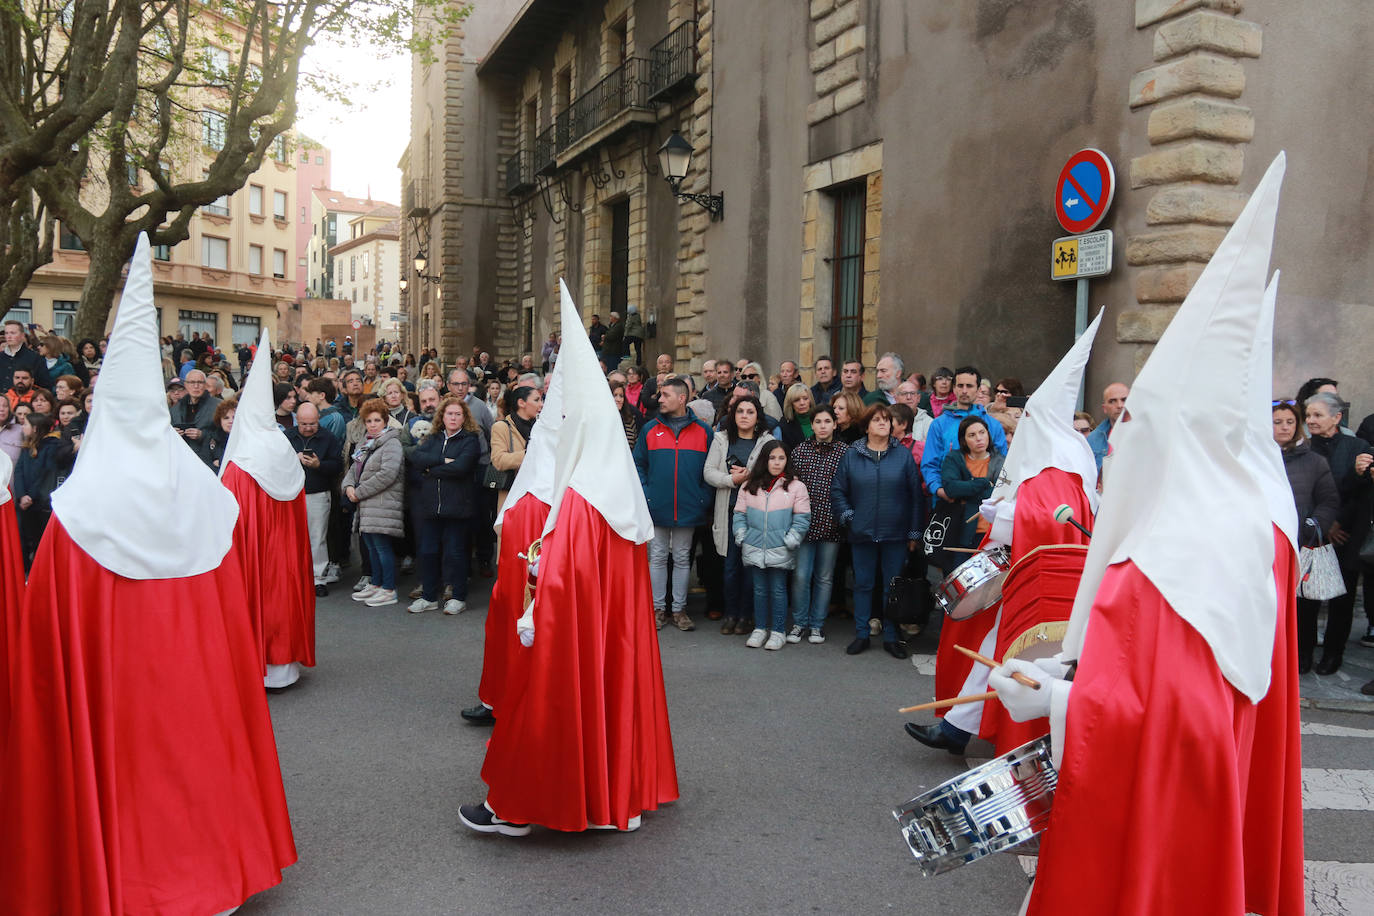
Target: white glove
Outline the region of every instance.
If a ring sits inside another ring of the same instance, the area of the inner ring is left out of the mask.
[[[988,520],[990,527],[989,540],[1005,545],[1010,546],[1013,541],[1015,501],[1004,499],[991,506],[985,501],[979,512]],[[990,517],[983,512],[985,508],[992,508]]]
[[[1025,722],[1050,715],[1051,691],[1049,687],[1050,677],[1037,665],[1027,661],[1013,658],[992,671],[988,680],[989,687],[997,692],[997,697],[1014,721]],[[1013,673],[1020,673],[1040,683],[1040,688],[1027,687],[1012,678]]]
[[[979,514],[989,525],[993,524],[998,510],[998,506],[1002,501],[1000,498],[996,500],[989,498],[982,501],[979,508]]]
[[[532,600],[527,606],[522,617],[517,620],[516,625],[518,637],[522,645],[527,648],[531,647],[534,641],[535,630],[533,614],[534,604]]]
[[[1051,677],[1057,679],[1064,679],[1069,671],[1069,665],[1064,661],[1062,651],[1050,657],[1035,658],[1034,664]]]

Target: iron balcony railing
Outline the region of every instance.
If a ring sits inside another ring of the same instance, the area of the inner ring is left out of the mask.
[[[653,101],[667,95],[696,77],[696,50],[697,42],[696,21],[688,20],[681,24],[650,49],[649,58],[651,64],[650,91],[649,100]]]
[[[555,142],[556,125],[551,125],[535,138],[533,146],[533,168],[536,175],[548,175],[556,169],[556,160],[557,148]]]
[[[534,181],[530,153],[522,149],[507,159],[505,166],[505,185],[507,194],[514,194],[519,193],[533,186]]]
[[[427,214],[429,210],[428,183],[426,179],[413,179],[405,188],[403,194],[402,209],[405,216],[422,216]]]
[[[560,152],[613,120],[616,116],[630,108],[649,109],[651,62],[648,58],[629,58],[574,101],[568,109],[559,115],[557,122],[559,147]]]

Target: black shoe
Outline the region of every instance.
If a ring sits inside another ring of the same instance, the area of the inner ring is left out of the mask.
[[[1317,675],[1326,676],[1336,673],[1341,667],[1343,662],[1343,658],[1339,656],[1324,656],[1316,665],[1314,670]]]
[[[483,804],[461,806],[459,810],[460,819],[465,826],[480,833],[498,833],[502,835],[516,837],[528,835],[531,831],[530,825],[504,821],[497,817]]]
[[[870,639],[861,637],[854,640],[846,647],[846,654],[851,655],[857,655],[867,650],[870,646]]]
[[[1304,658],[1300,658],[1297,666],[1297,670],[1300,675],[1308,673],[1313,669],[1313,662],[1310,655]]]
[[[957,744],[945,734],[939,725],[921,726],[909,722],[905,724],[905,732],[914,739],[923,744],[934,749],[946,749],[950,754],[963,755],[967,744]]]
[[[885,642],[882,644],[885,651],[893,657],[900,660],[909,658],[909,654],[904,643],[899,641]]]
[[[1360,693],[1368,696],[1374,696],[1374,679],[1362,685]]]
[[[1365,634],[1359,640],[1360,645],[1366,647],[1374,647],[1374,625],[1367,627]]]
[[[492,709],[480,703],[472,707],[461,710],[461,716],[467,721],[476,725],[490,725],[494,724],[495,718]]]
[[[327,585],[323,584],[315,584],[315,595],[318,597],[325,597],[329,593]]]

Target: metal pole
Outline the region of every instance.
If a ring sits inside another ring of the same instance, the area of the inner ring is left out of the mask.
[[[1074,334],[1075,342],[1079,339],[1085,331],[1088,321],[1089,282],[1087,278],[1078,278],[1076,284],[1075,327]],[[1080,383],[1077,408],[1081,412],[1084,408],[1084,394],[1083,385]]]

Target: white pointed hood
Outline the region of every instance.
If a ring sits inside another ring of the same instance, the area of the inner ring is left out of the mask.
[[[1098,503],[1096,462],[1087,438],[1073,428],[1073,422],[1085,367],[1104,313],[1102,309],[1027,402],[1005,461],[1002,474],[992,496],[1008,502],[1014,501],[1019,485],[1047,468],[1055,468],[1078,475],[1090,505],[1095,509]]]
[[[7,453],[0,451],[0,506],[7,504],[12,498],[10,487],[12,481],[14,465]]]
[[[564,391],[578,393],[578,397],[565,400],[564,417],[557,447],[553,498],[544,533],[553,529],[565,490],[572,488],[591,504],[620,536],[637,544],[645,543],[653,536],[653,524],[614,400],[586,335],[574,332],[581,327],[581,318],[565,285],[560,278],[561,322],[566,335],[556,368],[563,370]]]
[[[220,477],[232,462],[249,474],[268,495],[279,501],[291,501],[302,492],[304,484],[304,470],[294,449],[278,427],[275,417],[271,352],[269,332],[263,328],[257,350],[261,357],[253,361],[248,379],[240,393],[230,435],[221,464]]]
[[[239,508],[234,498],[171,426],[163,381],[149,247],[146,235],[140,235],[129,270],[91,413],[72,475],[52,496],[53,511],[75,543],[103,567],[122,577],[139,580],[196,576],[217,568],[230,548]]]
[[[1279,274],[1276,270],[1264,294],[1260,318],[1257,326],[1249,380],[1250,420],[1244,460],[1256,473],[1264,492],[1272,522],[1282,530],[1297,553],[1298,519],[1291,489],[1283,463],[1282,452],[1272,436],[1273,331]]]
[[[500,531],[505,513],[528,493],[546,505],[550,505],[553,500],[556,455],[563,421],[563,384],[564,362],[561,358],[554,365],[544,403],[526,449],[525,456],[495,522],[495,531]]]
[[[1268,691],[1276,615],[1276,596],[1272,568],[1274,549],[1270,506],[1248,443],[1255,418],[1252,364],[1285,162],[1282,152],[1273,163],[1185,300],[1134,383],[1127,412],[1111,433],[1113,460],[1064,643],[1065,658],[1077,658],[1082,651],[1092,603],[1107,567],[1130,559],[1170,604],[1207,642],[1223,676],[1254,703]]]

